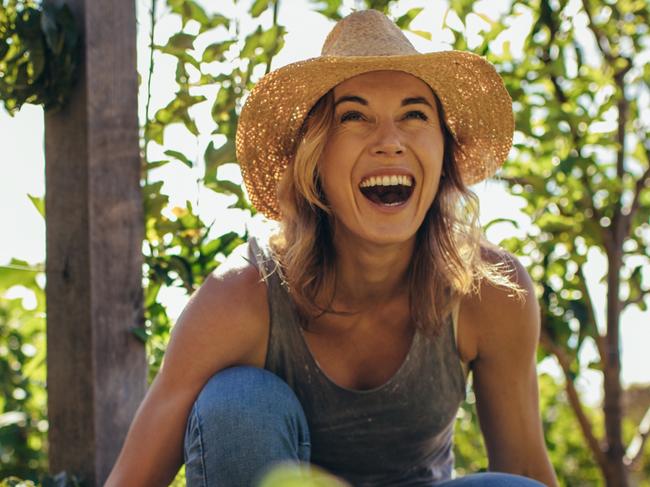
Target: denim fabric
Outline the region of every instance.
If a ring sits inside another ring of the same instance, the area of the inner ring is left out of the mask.
[[[475,474],[435,484],[435,487],[545,487],[542,483],[522,476],[502,473],[489,472]]]
[[[274,374],[266,370],[247,366],[237,366],[220,371],[207,382],[197,398],[189,416],[185,436],[184,452],[187,487],[255,487],[263,475],[280,462],[288,462],[306,466],[310,459],[311,448],[308,424],[303,410],[296,396],[288,385]],[[520,476],[497,473],[480,473],[457,479],[436,483],[434,487],[544,487],[541,483]]]
[[[186,429],[184,451],[187,487],[253,487],[265,471],[278,462],[284,461],[309,462],[310,442],[307,422],[300,404],[289,386],[275,375],[263,369],[245,366],[237,366],[220,371],[209,380],[200,393],[190,413]]]

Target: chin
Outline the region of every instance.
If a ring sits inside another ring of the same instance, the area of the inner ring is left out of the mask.
[[[392,245],[405,244],[410,242],[416,237],[418,227],[395,228],[395,225],[384,225],[370,226],[366,224],[355,233],[358,238],[370,244],[382,245]]]
[[[367,203],[361,204],[356,203],[357,211],[347,213],[334,211],[338,215],[335,232],[336,238],[341,243],[345,242],[352,245],[356,243],[363,245],[372,244],[383,246],[409,243],[414,239],[427,213],[414,206],[389,209],[384,212],[372,206],[368,207]],[[411,205],[417,202],[412,201]]]

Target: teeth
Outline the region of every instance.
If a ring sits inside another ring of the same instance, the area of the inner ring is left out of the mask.
[[[413,181],[412,177],[405,175],[385,175],[381,176],[372,176],[363,180],[360,185],[360,187],[385,186],[393,186],[398,185],[409,186],[409,187],[413,185]]]

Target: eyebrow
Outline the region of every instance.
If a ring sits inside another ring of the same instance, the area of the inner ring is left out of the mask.
[[[354,102],[366,106],[368,105],[368,101],[360,96],[352,95],[343,96],[334,102],[335,107],[342,103],[347,102]],[[433,108],[429,101],[422,97],[410,97],[402,100],[401,105],[402,106],[417,104],[423,104]]]
[[[344,96],[335,101],[334,105],[335,107],[342,103],[347,102],[355,102],[360,104],[366,106],[368,105],[368,101],[361,97],[360,96],[348,95],[349,96]]]
[[[414,104],[423,104],[433,108],[429,102],[428,100],[427,100],[423,97],[413,97],[411,98],[407,98],[403,100],[402,101],[402,106],[404,106]]]

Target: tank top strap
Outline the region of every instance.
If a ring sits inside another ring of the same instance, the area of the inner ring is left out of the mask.
[[[260,245],[257,239],[249,237],[249,258],[257,267],[267,287],[270,323],[269,338],[264,369],[272,371],[284,379],[291,387],[295,387],[295,363],[301,363],[305,364],[309,362],[309,356],[300,331],[300,317],[290,296],[288,286],[279,263],[268,244]]]

